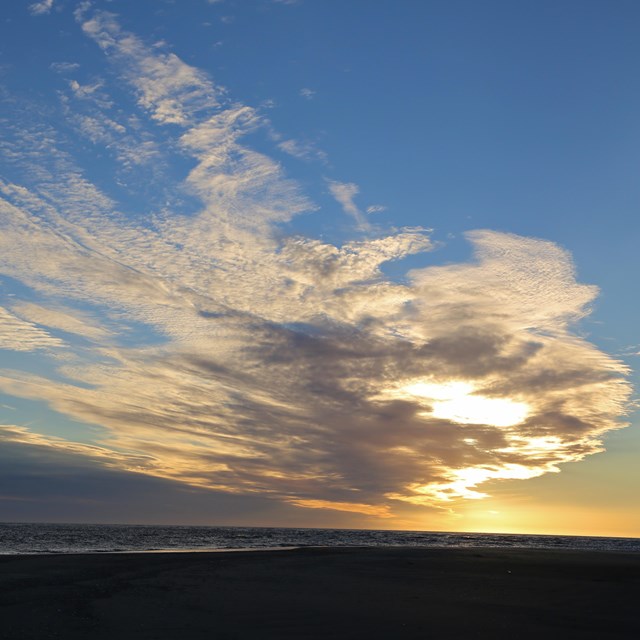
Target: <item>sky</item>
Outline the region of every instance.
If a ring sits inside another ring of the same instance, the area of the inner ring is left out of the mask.
[[[0,521],[155,523],[477,531],[640,536],[640,427],[636,409],[640,252],[640,149],[639,4],[630,0],[473,0],[179,0],[46,0],[4,3],[0,11]]]

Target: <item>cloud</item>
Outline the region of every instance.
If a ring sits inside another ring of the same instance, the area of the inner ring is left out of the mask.
[[[12,522],[63,522],[171,524],[177,522],[184,524],[270,526],[299,526],[299,509],[264,496],[232,494],[196,488],[143,474],[99,465],[94,456],[67,452],[42,444],[22,442],[10,429],[7,434],[0,425],[0,502],[4,520]],[[343,511],[334,512],[333,519],[337,526],[353,528],[362,525],[363,516]],[[326,521],[326,512],[318,509],[307,512],[305,520],[312,526],[322,526]],[[375,525],[374,517],[369,516],[370,524]],[[160,512],[158,496],[162,496]]]
[[[0,307],[0,349],[16,351],[30,351],[38,349],[44,349],[62,346],[61,341],[33,323],[22,319],[13,314],[7,309]]]
[[[278,144],[278,148],[279,148],[286,153],[301,160],[309,160],[316,159],[325,162],[327,159],[327,153],[317,149],[313,144],[301,142],[294,139],[289,139],[283,141]]]
[[[71,72],[76,70],[80,68],[80,63],[60,62],[55,62],[50,64],[50,68],[55,72],[63,74]]]
[[[366,208],[366,211],[368,214],[372,214],[384,212],[387,208],[385,206],[381,205],[371,205]]]
[[[68,123],[79,134],[95,145],[99,145],[108,153],[116,157],[120,164],[117,171],[123,183],[123,174],[130,173],[132,169],[143,167],[151,168],[155,174],[160,174],[164,167],[158,141],[140,126],[139,120],[135,117],[126,119],[114,112],[113,102],[105,91],[78,91],[72,84],[71,93],[75,101],[62,95],[61,100]]]
[[[32,15],[42,15],[50,13],[53,7],[53,0],[42,0],[42,1],[34,3],[28,6],[29,10]]]
[[[359,187],[353,183],[342,183],[335,181],[328,181],[329,189],[332,195],[342,207],[345,213],[353,217],[361,228],[365,228],[369,225],[357,206],[354,201],[355,196],[359,193]]]
[[[12,311],[26,321],[80,336],[94,340],[106,339],[111,333],[103,327],[86,313],[81,312],[77,309],[53,308],[46,308],[33,303],[19,303],[13,306]]]
[[[97,12],[90,18],[84,21],[84,12],[80,11],[77,15],[81,22],[83,31],[97,43],[116,63],[120,63],[125,78],[135,89],[139,103],[158,123],[186,125],[196,114],[214,109],[218,104],[218,96],[224,90],[215,88],[204,73],[186,64],[173,53],[165,54],[153,52],[135,36],[121,30],[113,15],[105,12]]]
[[[100,460],[106,467],[119,468],[117,469],[130,467],[132,471],[140,467],[144,461],[144,457],[128,456],[104,448],[80,443],[74,443],[55,437],[47,437],[31,432],[22,426],[3,424],[0,427],[0,440],[4,443],[15,443],[41,447],[53,452],[58,451],[69,454],[74,454],[81,457]]]
[[[81,134],[108,148],[126,134],[148,141],[171,171],[155,183],[163,198],[132,216],[114,198],[90,182],[60,135],[41,120],[29,124],[17,113],[2,150],[17,179],[0,183],[0,253],[7,284],[19,295],[0,315],[3,348],[41,351],[52,356],[39,371],[3,368],[0,373],[0,390],[10,395],[45,402],[58,414],[101,429],[86,432],[91,444],[52,437],[33,428],[5,426],[4,438],[17,447],[92,460],[103,469],[143,475],[203,491],[260,497],[290,508],[389,518],[407,505],[437,509],[489,493],[493,482],[536,477],[601,450],[603,434],[621,427],[630,391],[624,366],[572,331],[589,312],[598,289],[577,282],[570,254],[552,242],[481,229],[466,234],[476,253],[471,261],[412,270],[399,282],[384,276],[383,264],[434,249],[428,231],[405,229],[384,235],[367,228],[367,238],[335,244],[286,232],[283,224],[316,208],[277,161],[248,147],[247,140],[266,125],[255,108],[231,101],[204,73],[122,31],[112,15],[80,15],[83,31],[108,53],[114,71],[134,94],[141,114],[125,121],[110,111],[109,98],[96,105],[93,93],[61,103],[65,115]],[[362,228],[365,218],[354,201],[359,191],[356,184],[331,181],[328,189]],[[522,408],[516,421],[494,419],[489,410],[509,403]],[[119,150],[110,157],[115,175],[128,162]]]
[[[91,85],[80,85],[76,80],[72,80],[68,83],[75,96],[79,98],[84,98],[91,97],[102,85],[102,83],[98,82]]]
[[[333,502],[326,500],[315,500],[311,499],[305,500],[297,500],[295,499],[290,502],[295,506],[312,509],[316,509],[340,511],[344,511],[361,514],[375,516],[379,518],[387,518],[392,517],[388,506],[382,506],[378,507],[366,504],[338,502]]]
[[[310,100],[314,98],[317,92],[309,88],[301,88],[299,92],[300,96],[308,100]]]

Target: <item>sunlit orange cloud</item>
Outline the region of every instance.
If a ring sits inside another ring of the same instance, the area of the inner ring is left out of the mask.
[[[314,509],[321,509],[350,512],[371,516],[375,516],[379,518],[388,518],[392,517],[389,507],[385,505],[379,506],[358,503],[340,502],[335,502],[327,500],[307,499],[293,499],[289,502],[298,507]]]
[[[102,47],[146,114],[174,140],[164,153],[179,148],[195,165],[174,190],[198,200],[196,213],[170,208],[133,223],[80,170],[54,140],[33,137],[48,153],[38,155],[43,184],[34,188],[0,182],[0,245],[5,273],[36,294],[39,304],[16,300],[0,311],[0,348],[36,350],[49,358],[50,374],[1,370],[0,390],[17,397],[44,401],[58,414],[102,429],[88,434],[96,448],[76,451],[124,469],[230,493],[259,493],[298,507],[344,511],[390,519],[415,506],[440,515],[486,498],[497,484],[539,477],[601,450],[603,435],[623,426],[630,390],[623,365],[572,331],[588,313],[598,289],[577,282],[571,255],[552,242],[482,229],[466,234],[475,252],[471,261],[412,270],[401,282],[384,276],[382,264],[435,248],[426,229],[404,229],[385,234],[372,229],[341,245],[282,233],[281,223],[315,207],[274,160],[245,146],[243,137],[266,124],[257,111],[245,105],[226,103],[221,90],[202,73],[173,56],[162,55],[120,28],[113,16],[85,9],[77,14],[86,34]],[[73,451],[79,444],[47,436],[47,426],[20,431],[21,442]]]

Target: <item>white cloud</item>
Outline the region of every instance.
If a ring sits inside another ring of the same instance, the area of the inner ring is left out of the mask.
[[[313,144],[298,141],[294,139],[288,139],[279,143],[278,146],[281,150],[290,155],[299,159],[306,160],[317,159],[323,161],[323,162],[327,160],[327,154],[318,149]]]
[[[218,106],[218,97],[222,90],[215,88],[205,73],[186,64],[174,54],[162,54],[147,48],[135,35],[122,31],[112,15],[98,11],[91,19],[84,20],[84,12],[79,12],[79,18],[82,22],[83,31],[117,62],[121,64],[123,73],[130,84],[135,87],[140,105],[150,113],[152,118],[162,124],[188,124],[196,114],[211,110]]]
[[[60,62],[55,62],[50,64],[50,68],[54,71],[58,73],[64,74],[65,73],[69,73],[76,70],[80,68],[80,63]]]
[[[386,207],[382,205],[371,205],[366,208],[366,212],[369,214],[373,214],[382,212],[386,211]]]
[[[134,167],[153,165],[154,169],[158,171],[162,166],[162,156],[158,143],[144,131],[140,131],[135,121],[119,121],[106,114],[110,104],[101,99],[93,100],[93,104],[85,105],[84,112],[74,109],[68,104],[64,104],[65,112],[69,123],[83,136],[95,145],[101,145],[121,163],[120,171],[127,171]],[[86,96],[79,96],[87,102]]]
[[[310,100],[314,98],[317,92],[309,88],[301,88],[299,92],[300,96],[304,97],[305,99]]]
[[[28,322],[74,334],[91,339],[96,340],[108,338],[111,333],[103,327],[88,314],[69,308],[48,308],[32,303],[17,303],[12,308],[13,313]]]
[[[69,83],[70,88],[76,97],[82,98],[86,98],[90,97],[99,89],[103,86],[101,82],[97,82],[93,84],[89,85],[81,85],[75,80],[71,80]]]
[[[7,309],[0,307],[0,349],[18,351],[30,351],[38,349],[46,349],[54,347],[59,347],[63,345],[62,341],[48,333],[47,331],[37,326],[33,323],[22,319],[13,314]]]
[[[29,6],[29,10],[32,15],[39,15],[48,14],[52,10],[53,6],[53,0],[41,0],[43,1],[33,3]]]
[[[353,183],[342,183],[335,181],[328,181],[329,189],[332,195],[342,207],[345,213],[352,216],[361,228],[367,228],[368,224],[362,213],[357,206],[354,201],[355,196],[359,194],[359,187]]]

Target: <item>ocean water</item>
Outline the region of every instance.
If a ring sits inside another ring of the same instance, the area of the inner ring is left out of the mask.
[[[187,526],[61,524],[0,523],[0,554],[51,554],[74,553],[231,550],[250,550],[318,546],[326,547],[373,546],[401,546],[443,548],[467,548],[482,547],[640,552],[640,538],[618,538],[536,535],[365,530]]]

